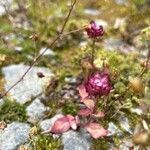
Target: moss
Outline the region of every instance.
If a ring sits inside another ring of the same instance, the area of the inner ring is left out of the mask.
[[[0,120],[2,120],[6,122],[7,123],[11,123],[9,122],[16,121],[23,122],[27,121],[26,110],[25,111],[25,106],[22,105],[14,101],[6,100],[5,100],[4,104],[0,106]]]
[[[62,145],[61,144],[60,139],[55,139],[52,137],[48,135],[49,136],[40,134],[34,138],[31,145],[32,145],[32,150],[60,150],[62,149]]]
[[[93,142],[91,150],[108,150],[109,148],[108,142],[106,141],[107,140],[102,138],[100,139],[93,140]]]
[[[62,110],[64,114],[69,114],[76,115],[78,111],[79,108],[78,107],[75,103],[71,102],[72,103],[67,103],[64,105]]]

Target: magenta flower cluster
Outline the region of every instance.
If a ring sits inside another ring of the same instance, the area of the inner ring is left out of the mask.
[[[100,25],[100,26],[95,23],[95,21],[91,21],[90,24],[86,29],[86,31],[89,37],[92,38],[97,38],[101,36],[103,36],[104,33],[103,26]]]
[[[109,94],[111,89],[112,89],[112,87],[109,74],[108,74],[104,72],[96,72],[92,74],[88,77],[88,79],[85,83],[84,85],[87,92],[90,96],[100,96],[107,95]]]

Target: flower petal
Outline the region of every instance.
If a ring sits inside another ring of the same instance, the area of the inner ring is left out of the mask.
[[[86,125],[85,128],[91,135],[92,137],[96,139],[100,137],[106,136],[108,133],[108,131],[102,127],[97,123],[90,123]]]
[[[65,116],[63,117],[62,117],[56,120],[50,131],[52,133],[58,134],[66,132],[68,129],[69,131],[70,125],[68,118]]]

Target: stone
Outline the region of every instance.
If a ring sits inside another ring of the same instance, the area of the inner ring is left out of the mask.
[[[108,136],[112,136],[116,134],[117,136],[118,134],[118,136],[122,134],[121,130],[112,122],[111,121],[108,125],[108,130],[110,133],[109,132]]]
[[[27,142],[27,141],[29,137],[29,133],[30,127],[29,125],[25,123],[14,122],[12,123],[7,125],[7,128],[3,129],[5,130],[0,130],[0,150],[16,150],[18,147],[26,142]]]
[[[65,82],[71,84],[71,85],[74,84],[72,85],[76,84],[77,80],[75,77],[65,77]]]
[[[102,25],[106,31],[107,27],[108,29],[108,23],[104,20],[100,19],[96,19],[95,22],[97,25]]]
[[[44,48],[41,48],[41,50],[40,50],[40,54],[43,53],[46,50],[46,52],[43,54],[43,56],[55,56],[57,54],[52,49],[44,47]],[[47,49],[47,50],[46,49]]]
[[[39,125],[42,131],[47,131],[48,129],[52,129],[51,128],[57,119],[63,116],[62,114],[58,114],[56,115],[52,118],[48,119],[46,119],[40,122]]]
[[[10,9],[14,8],[12,7],[13,1],[14,0],[1,0],[0,3],[0,15],[1,17],[4,13],[5,15],[6,10],[5,12],[5,7],[10,10]]]
[[[64,133],[63,132],[62,138],[62,142],[64,146],[64,149],[62,150],[89,150],[91,147],[91,139],[88,133],[86,131],[85,133],[85,129],[84,131],[83,129],[79,131],[75,131],[71,130]]]
[[[31,123],[36,123],[41,120],[46,116],[46,114],[50,109],[50,108],[45,106],[40,100],[41,99],[36,98],[38,99],[36,99],[26,108],[27,114],[28,118],[29,116],[28,121]]]
[[[32,67],[30,71],[29,71],[21,82],[12,89],[9,93],[11,98],[22,104],[23,104],[29,101],[34,97],[42,93],[44,84],[43,79],[45,78],[38,78],[37,73],[37,72],[41,72],[46,76],[50,78],[54,75],[52,73],[48,68],[40,67]],[[3,68],[2,69],[2,73],[4,74],[6,82],[5,87],[6,91],[7,90],[15,83],[19,80],[29,67],[30,66],[22,65],[24,64],[20,64],[16,65],[10,65]]]
[[[135,47],[129,45],[125,42],[119,39],[111,38],[107,38],[109,39],[105,39],[103,45],[106,50],[108,50],[112,51],[117,50],[121,52],[126,54],[127,53],[135,51]]]
[[[4,104],[4,100],[2,99],[0,99],[0,106]]]
[[[84,10],[84,13],[87,15],[94,16],[98,16],[100,13],[100,11],[92,8],[88,8]]]
[[[126,117],[121,116],[119,119],[119,122],[122,129],[127,132],[131,134],[133,134],[133,131],[131,129],[131,127],[130,127],[128,118]]]

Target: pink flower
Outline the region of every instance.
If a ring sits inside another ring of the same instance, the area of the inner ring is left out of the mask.
[[[103,36],[104,33],[103,26],[100,26],[95,23],[95,21],[91,21],[89,27],[86,28],[86,31],[89,37],[92,38],[96,38],[102,36]]]
[[[109,94],[111,89],[112,89],[112,87],[109,74],[108,74],[104,72],[97,72],[92,74],[88,77],[88,78],[86,82],[84,84],[86,90],[90,97],[91,96],[100,96],[107,95]]]

